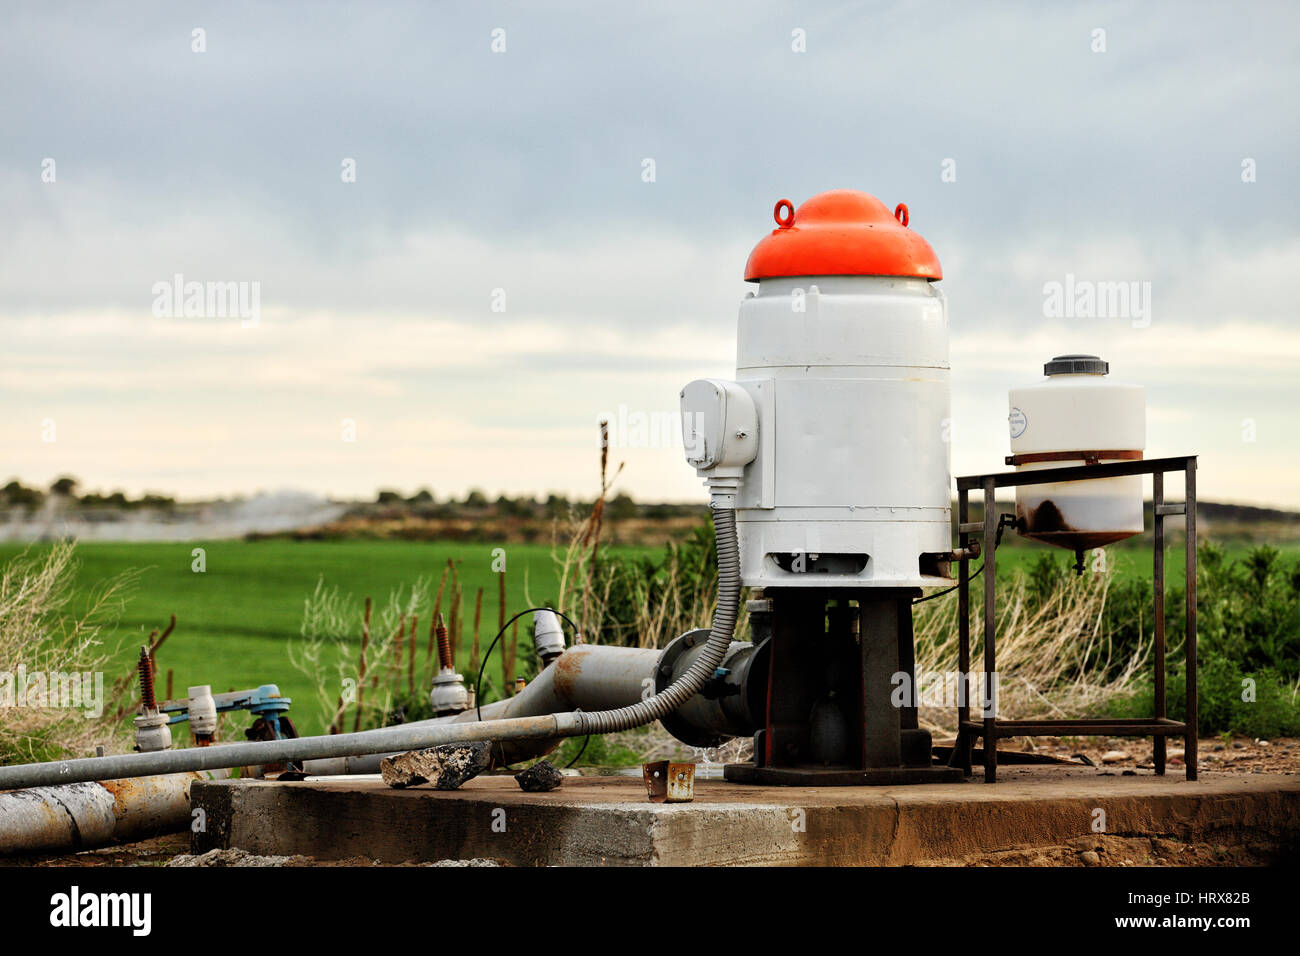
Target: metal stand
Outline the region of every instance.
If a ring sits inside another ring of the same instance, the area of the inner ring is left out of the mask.
[[[1086,735],[1153,737],[1155,773],[1165,774],[1167,736],[1183,736],[1187,780],[1197,780],[1196,541],[1196,456],[1188,456],[962,477],[958,478],[960,548],[966,548],[973,534],[983,533],[984,587],[984,675],[991,704],[982,720],[971,720],[969,700],[964,698],[958,708],[958,738],[949,762],[971,775],[974,739],[982,737],[986,783],[996,782],[997,740],[1006,737]],[[1154,557],[1154,713],[1153,718],[1041,720],[1003,720],[996,717],[996,637],[995,548],[998,519],[994,495],[997,488],[1082,480],[1091,480],[1145,474],[1153,475]],[[1166,717],[1164,582],[1164,516],[1183,515],[1186,535],[1186,722],[1173,721]],[[962,675],[970,674],[969,559],[962,559],[959,570],[959,668]],[[1164,474],[1182,471],[1185,476],[1185,501],[1179,505],[1164,503]],[[969,522],[969,491],[983,490],[984,512],[983,522]]]
[[[755,735],[755,756],[753,764],[731,764],[724,769],[725,780],[744,783],[824,786],[909,784],[960,781],[963,773],[958,768],[933,765],[930,733],[919,728],[915,701],[896,703],[896,676],[905,673],[915,686],[912,605],[917,589],[789,589],[769,589],[750,616],[755,641],[765,641],[768,655],[765,727]]]

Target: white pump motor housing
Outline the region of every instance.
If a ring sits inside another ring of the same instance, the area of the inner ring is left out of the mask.
[[[776,205],[777,228],[752,251],[745,276],[759,285],[740,305],[736,384],[751,396],[758,424],[755,446],[727,431],[723,436],[744,461],[735,495],[743,583],[751,587],[915,587],[950,584],[949,372],[947,302],[934,282],[942,277],[938,261],[926,241],[906,227],[908,212],[902,204],[893,214],[873,196],[848,189],[816,195],[795,210],[786,199]],[[692,455],[687,422],[688,459],[716,492],[729,492],[721,473]],[[683,414],[712,423],[687,396],[727,384],[708,380],[690,385],[683,393]]]

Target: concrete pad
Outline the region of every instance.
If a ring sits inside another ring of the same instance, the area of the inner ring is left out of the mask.
[[[569,777],[558,791],[524,794],[510,776],[482,776],[451,792],[419,788],[394,791],[375,778],[342,778],[289,782],[230,780],[195,783],[191,791],[192,806],[205,810],[206,832],[193,834],[193,852],[235,848],[262,855],[306,855],[325,860],[360,857],[388,862],[489,858],[520,865],[910,865],[1023,848],[1057,845],[1093,834],[1097,808],[1105,812],[1106,834],[1237,844],[1255,840],[1300,846],[1300,775],[1205,773],[1193,783],[1177,775],[1119,776],[1087,768],[1001,768],[999,783],[986,786],[978,775],[961,784],[888,787],[805,788],[749,786],[717,780],[696,780],[694,803],[650,804],[639,778]]]

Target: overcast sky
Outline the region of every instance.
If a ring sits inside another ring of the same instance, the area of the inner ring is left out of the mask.
[[[696,376],[730,377],[744,260],[771,227],[773,202],[847,186],[910,205],[911,224],[938,252],[951,314],[954,473],[997,471],[1006,452],[1006,388],[1039,378],[1043,360],[1072,350],[1102,354],[1116,377],[1148,386],[1148,455],[1200,453],[1203,498],[1300,507],[1300,339],[1295,280],[1300,271],[1300,16],[1294,3],[994,4],[731,4],[223,3],[5,3],[0,9],[0,429],[5,475],[42,483],[69,472],[95,488],[201,496],[289,488],[367,497],[378,489],[594,494],[600,415],[674,415],[679,387]],[[643,499],[706,500],[677,447],[615,448],[622,488]],[[1076,281],[1150,283],[1149,314],[1106,318],[1045,315],[1045,283]],[[185,281],[257,284],[258,320],[158,314],[158,288],[179,274]]]

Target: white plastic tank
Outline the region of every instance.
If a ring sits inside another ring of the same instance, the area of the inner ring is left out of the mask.
[[[777,228],[753,249],[744,277],[758,286],[740,305],[736,381],[752,398],[757,414],[757,451],[745,466],[735,498],[744,584],[753,587],[917,587],[949,583],[949,567],[943,556],[951,550],[949,448],[950,399],[947,307],[936,281],[942,277],[938,259],[926,241],[908,227],[908,209],[901,204],[892,212],[875,197],[854,190],[835,190],[810,198],[796,210],[785,199],[776,207]]]
[[[1146,435],[1144,387],[1110,380],[1108,363],[1094,355],[1062,355],[1044,365],[1045,378],[1038,383],[1009,390],[1009,422],[1011,456],[1007,459],[1019,472],[1143,458]],[[1143,488],[1141,475],[1108,479],[1017,487],[1016,528],[1024,536],[1079,552],[1096,548],[1143,532]]]

